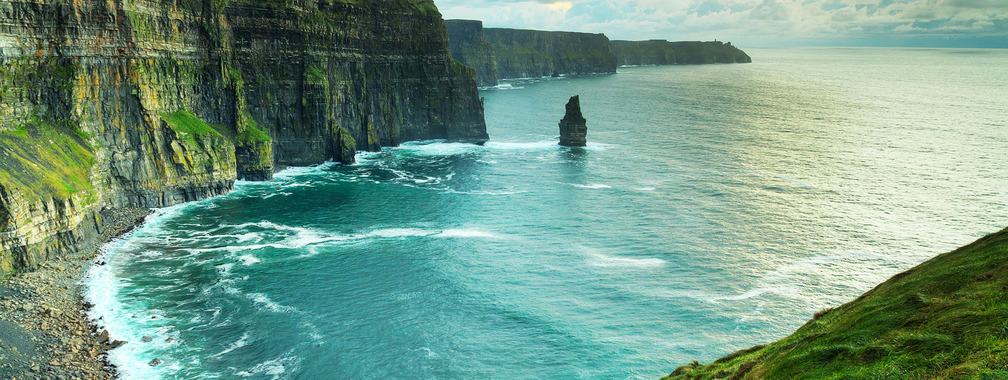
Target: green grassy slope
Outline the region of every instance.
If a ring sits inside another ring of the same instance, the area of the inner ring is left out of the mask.
[[[891,279],[853,301],[838,308],[817,313],[815,318],[790,336],[767,346],[759,346],[732,354],[707,365],[694,364],[678,368],[667,379],[1008,379],[1008,229],[956,250],[939,256]]]
[[[29,202],[52,198],[64,200],[79,192],[90,192],[94,189],[90,179],[91,168],[95,162],[88,136],[70,123],[56,124],[34,117],[13,131],[0,131],[0,187],[23,194]]]

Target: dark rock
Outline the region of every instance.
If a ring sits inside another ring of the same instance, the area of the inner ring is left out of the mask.
[[[143,336],[142,338],[142,342],[147,343],[151,342],[153,341],[153,337],[149,336]]]
[[[128,343],[127,341],[117,340],[115,340],[108,346],[110,350],[113,349],[115,349],[124,345]]]
[[[560,122],[559,126],[560,130],[560,145],[570,147],[582,147],[586,146],[587,129],[586,120],[583,116],[581,110],[579,96],[572,96],[566,106],[566,115]]]
[[[565,75],[586,74],[607,74],[616,73],[617,61],[609,39],[603,34],[488,28],[483,28],[482,22],[470,20],[447,20],[451,54],[455,59],[476,70],[480,86],[493,86],[500,79],[554,77]]]
[[[703,42],[699,41],[691,41],[671,42],[664,40],[651,40],[647,41],[612,41],[612,46],[620,65],[658,65],[732,63],[752,63],[751,58],[744,52],[731,44],[718,41]]]
[[[98,339],[98,343],[103,345],[108,344],[109,340],[110,340],[108,330],[104,330],[99,334]]]
[[[482,87],[489,87],[498,85],[497,62],[493,48],[485,38],[482,21],[470,20],[446,20],[449,39],[449,49],[453,57],[460,62],[476,71],[478,85]]]
[[[150,365],[148,366],[154,367],[158,366],[163,363],[162,362],[160,359],[156,358],[147,363]]]

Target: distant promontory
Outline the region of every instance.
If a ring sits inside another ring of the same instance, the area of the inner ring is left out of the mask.
[[[535,78],[552,76],[586,74],[614,74],[618,66],[731,63],[750,63],[751,59],[746,53],[729,43],[717,41],[707,42],[696,41],[672,42],[661,40],[639,41],[612,41],[603,34],[512,29],[485,28],[480,20],[446,20],[450,50],[453,58],[475,70],[479,86],[485,87],[496,86],[501,79]]]

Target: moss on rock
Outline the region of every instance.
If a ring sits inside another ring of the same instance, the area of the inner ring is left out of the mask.
[[[61,200],[67,200],[73,194],[92,191],[94,187],[90,180],[91,169],[95,162],[95,157],[88,142],[82,140],[77,127],[69,122],[54,123],[34,117],[13,132],[0,133],[0,183],[10,191],[17,191],[26,195],[29,200],[40,200],[50,197]]]

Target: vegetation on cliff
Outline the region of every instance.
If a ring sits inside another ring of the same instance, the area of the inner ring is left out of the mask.
[[[67,200],[71,195],[83,192],[90,192],[94,187],[90,180],[91,169],[96,160],[89,142],[91,137],[68,122],[58,123],[47,121],[37,117],[32,118],[10,131],[0,132],[0,189],[23,194],[27,200],[35,201],[50,197],[60,200]]]
[[[694,364],[677,368],[667,379],[1008,379],[1008,229],[956,250],[939,256],[891,279],[853,301],[837,308],[818,312],[813,319],[792,335],[772,344],[736,352],[707,365]]]

